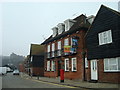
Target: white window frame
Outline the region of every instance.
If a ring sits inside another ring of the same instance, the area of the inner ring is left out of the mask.
[[[50,45],[48,45],[47,48],[47,52],[50,52]]]
[[[86,56],[85,61],[85,68],[88,68],[88,61]]]
[[[55,43],[52,43],[52,57],[56,56],[55,55],[54,50],[55,52]]]
[[[117,60],[120,60],[120,58],[116,57],[118,58],[108,58],[104,59],[104,72],[119,72],[120,71],[119,68],[120,70],[119,66],[120,66],[118,62],[120,62]],[[113,59],[117,62],[114,64],[110,64],[110,60],[114,60]],[[111,70],[112,65],[113,66],[116,66],[117,70]],[[106,65],[108,69],[107,71],[106,69]],[[106,64],[106,62],[107,62],[107,63]]]
[[[65,65],[64,66],[65,66],[65,71],[69,71],[69,59],[67,58],[65,59],[65,63],[64,63]],[[68,69],[67,69],[67,66],[68,66]],[[68,61],[68,62],[67,61]],[[67,64],[68,64],[68,65]]]
[[[31,56],[31,61],[30,59],[31,63],[33,60],[33,56]]]
[[[55,43],[52,43],[52,51],[55,51]]]
[[[99,33],[98,32],[99,44],[100,45],[102,45],[112,43],[112,31],[110,30],[106,31],[103,32]]]
[[[72,71],[77,71],[77,58],[75,57],[75,58],[72,58],[72,60],[71,59]],[[74,69],[74,65],[75,65],[76,69]],[[76,62],[74,63],[74,62]],[[74,61],[75,60],[75,61]]]
[[[64,46],[68,46],[69,44],[69,38],[65,38],[67,39],[64,39]]]
[[[47,71],[50,71],[50,61],[47,61]]]
[[[61,41],[58,41],[58,48],[57,46],[58,50],[61,50]]]
[[[51,71],[55,71],[55,61],[51,61]]]

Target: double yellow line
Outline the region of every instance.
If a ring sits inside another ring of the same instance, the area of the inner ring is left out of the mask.
[[[77,88],[75,87],[64,85],[57,84],[48,82],[41,81],[35,80],[31,80],[34,81],[44,83],[48,84],[55,85],[63,87],[72,88]]]

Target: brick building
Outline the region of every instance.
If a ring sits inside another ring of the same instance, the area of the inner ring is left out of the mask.
[[[85,53],[86,49],[84,41],[84,38],[89,26],[90,26],[90,22],[87,21],[92,21],[93,17],[93,16],[88,18],[84,15],[83,14],[73,19],[69,19],[64,21],[64,23],[59,23],[56,27],[52,28],[53,32],[53,35],[52,35],[41,44],[44,44],[45,46],[45,54],[46,52],[45,59],[45,67],[44,76],[49,77],[59,77],[60,75],[60,69],[64,69],[64,77],[68,79],[73,79],[86,80],[87,78],[88,69],[87,60],[85,57]],[[84,65],[85,61],[87,63]]]
[[[99,10],[88,32],[86,37],[87,51],[87,57],[89,61],[88,72],[89,70],[89,77],[88,82],[90,79],[90,81],[107,82],[116,83],[120,83],[120,13],[103,5],[102,5]]]

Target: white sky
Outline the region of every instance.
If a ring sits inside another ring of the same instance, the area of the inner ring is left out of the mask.
[[[31,43],[38,44],[42,43],[44,40],[43,41],[43,36],[46,38],[50,36],[52,34],[52,30],[51,29],[59,23],[60,23],[69,18],[71,18],[76,17],[72,15],[76,14],[77,15],[86,14],[86,16],[92,15],[96,15],[96,14],[99,9],[101,4],[103,4],[113,9],[118,10],[118,2],[71,2],[65,1],[67,2],[5,2],[0,3],[0,34],[1,38],[0,43],[0,49],[2,49],[2,53],[1,51],[0,54],[5,55],[9,55],[13,52],[20,55],[24,55],[25,56],[29,54],[29,50],[30,46]],[[9,0],[4,0],[7,1]],[[14,1],[16,0],[12,0]],[[24,1],[26,0],[22,0]]]

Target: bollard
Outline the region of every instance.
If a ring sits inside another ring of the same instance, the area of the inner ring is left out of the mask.
[[[60,69],[60,82],[62,82],[63,84],[64,80],[64,69]]]

